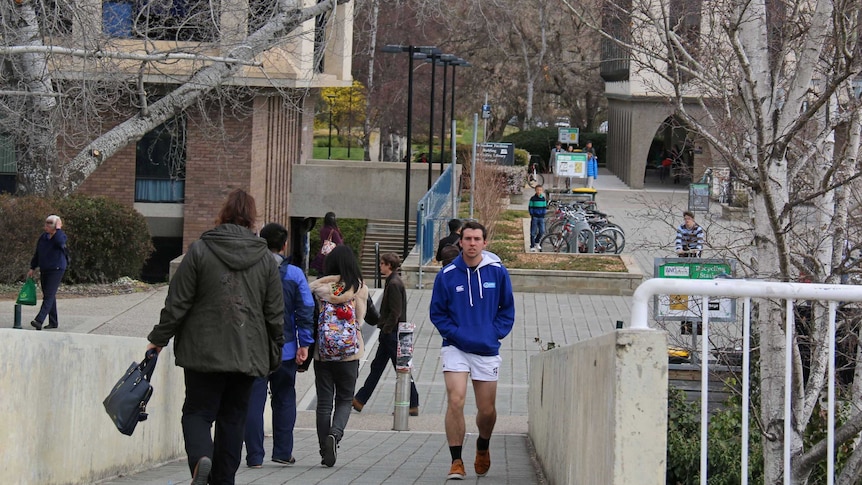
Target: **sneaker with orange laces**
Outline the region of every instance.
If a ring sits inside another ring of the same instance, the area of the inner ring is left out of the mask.
[[[463,480],[466,476],[464,464],[461,459],[455,459],[452,463],[447,479],[458,480]]]
[[[478,476],[485,476],[489,470],[491,462],[489,450],[481,451],[477,450],[475,459],[474,466],[475,471]]]

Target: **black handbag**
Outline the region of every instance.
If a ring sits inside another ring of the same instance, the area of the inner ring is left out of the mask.
[[[103,402],[106,412],[121,433],[131,436],[136,428],[137,423],[147,419],[146,406],[152,395],[153,389],[150,382],[157,360],[158,353],[155,349],[151,349],[146,352],[144,360],[140,364],[133,362],[122,378],[117,383]]]

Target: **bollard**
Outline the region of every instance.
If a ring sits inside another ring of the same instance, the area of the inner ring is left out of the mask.
[[[21,305],[16,303],[14,309],[14,319],[13,328],[16,329],[22,329],[21,320]]]
[[[410,372],[412,365],[414,324],[407,322],[400,322],[398,329],[398,342],[396,356],[396,389],[393,430],[400,431],[409,431],[408,425],[410,398]]]

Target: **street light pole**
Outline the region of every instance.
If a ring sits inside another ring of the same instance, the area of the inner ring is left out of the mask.
[[[408,73],[407,125],[406,130],[407,143],[406,152],[405,183],[405,196],[403,238],[403,246],[402,259],[406,260],[409,252],[410,196],[411,163],[412,153],[412,116],[413,94],[413,72],[414,58],[423,59],[427,56],[422,51],[428,52],[435,47],[427,46],[418,46],[386,45],[381,48],[381,52],[392,53],[407,52],[409,60]]]
[[[448,73],[447,71],[449,63],[448,59],[441,58],[441,63],[444,69],[443,74],[443,94],[442,105],[441,128],[441,136],[440,145],[441,149],[439,166],[440,170],[440,175],[442,176],[444,169],[444,157],[446,137],[446,103],[447,87]]]
[[[430,62],[432,66],[432,71],[430,95],[430,111],[429,126],[428,157],[426,157],[427,165],[427,189],[430,190],[432,183],[432,176],[431,172],[433,157],[433,139],[434,117],[435,78],[436,68],[436,60],[440,58],[439,50],[435,48],[428,56]]]
[[[351,86],[349,92],[348,124],[347,145],[347,158],[350,159],[351,157],[352,120],[352,102],[353,86]]]
[[[333,101],[335,97],[334,95],[326,95],[329,99],[329,124],[328,147],[328,159],[331,159],[332,137],[332,111]]]

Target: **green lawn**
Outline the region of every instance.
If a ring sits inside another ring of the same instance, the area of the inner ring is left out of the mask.
[[[331,150],[331,159],[344,160],[364,160],[364,147],[352,147],[350,151],[350,157],[348,157],[348,151],[347,147],[333,146]],[[314,147],[312,157],[314,159],[329,159],[329,148],[324,146],[325,147]]]

